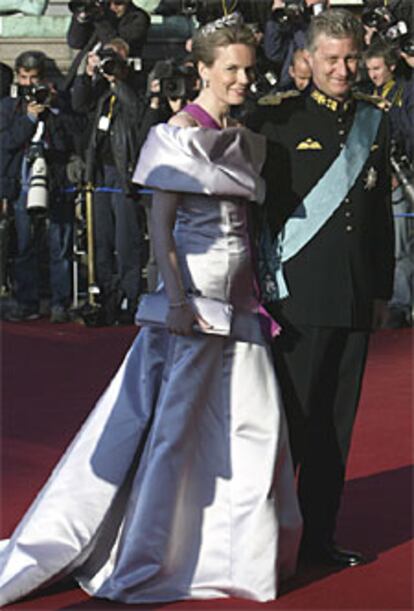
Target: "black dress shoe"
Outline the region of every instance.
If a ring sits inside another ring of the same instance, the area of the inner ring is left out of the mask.
[[[343,549],[332,542],[320,545],[304,545],[301,547],[300,558],[305,564],[320,564],[345,568],[357,566],[367,562],[366,558],[361,554],[357,552]]]

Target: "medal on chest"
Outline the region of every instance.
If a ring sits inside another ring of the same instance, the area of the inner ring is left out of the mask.
[[[375,169],[375,168],[371,166],[368,170],[366,176],[364,180],[364,189],[369,191],[376,187],[378,177],[378,173]]]

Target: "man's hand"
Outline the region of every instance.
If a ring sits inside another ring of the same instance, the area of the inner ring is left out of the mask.
[[[155,110],[159,108],[160,106],[160,95],[161,87],[160,80],[158,79],[152,79],[149,84],[149,91],[151,95],[150,100],[150,107]]]
[[[101,73],[101,74],[110,84],[114,84],[116,80],[117,80],[115,75],[111,74],[108,74],[104,72]]]
[[[409,67],[414,69],[414,56],[409,55],[405,52],[401,51],[400,54],[400,55],[405,61]]]
[[[364,25],[364,42],[368,47],[371,43],[372,39],[377,30],[375,27],[371,27],[366,25]]]
[[[42,104],[40,104],[34,101],[28,103],[27,108],[27,113],[28,115],[36,118],[37,119],[41,113],[43,113],[46,107]]]
[[[84,11],[79,11],[81,12],[76,13],[75,18],[77,22],[82,24],[86,23],[90,21],[89,15]]]
[[[392,174],[391,177],[391,184],[392,192],[400,186],[400,183],[396,175],[394,174]]]

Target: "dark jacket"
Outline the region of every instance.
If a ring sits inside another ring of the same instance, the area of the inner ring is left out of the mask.
[[[331,217],[313,238],[294,257],[283,265],[290,296],[276,303],[276,311],[283,323],[284,318],[294,323],[324,326],[367,328],[371,324],[373,298],[387,299],[391,297],[393,280],[393,229],[390,200],[391,188],[390,182],[388,120],[384,114],[375,140],[363,169],[349,193]],[[267,221],[275,235],[305,197],[325,173],[339,153],[352,124],[357,104],[367,104],[367,102],[353,100],[346,105],[331,105],[329,98],[317,96],[319,102],[311,94],[287,99],[279,106],[265,108],[249,123],[269,138],[269,152],[264,173],[268,189],[266,208]]]
[[[413,138],[414,110],[414,81],[405,81],[402,77],[385,84],[382,88],[377,89],[373,88],[372,93],[380,96],[387,100],[390,104],[389,115],[390,119],[391,137],[397,146],[399,151],[407,153],[410,156],[414,146]]]
[[[75,16],[72,17],[67,36],[67,41],[70,47],[74,49],[82,49],[88,44],[93,36],[96,42],[108,43],[112,38],[119,37],[127,42],[130,48],[129,56],[140,56],[150,25],[150,17],[144,10],[137,7],[132,4],[129,4],[124,15],[120,19],[109,9],[105,11],[102,17],[84,23],[80,23]]]
[[[79,23],[74,15],[72,17],[67,36],[68,45],[74,49],[81,49],[80,53],[76,56],[65,80],[65,89],[69,88],[72,83],[80,64],[83,59],[93,48],[98,42],[105,44],[115,37],[119,37],[126,41],[130,48],[129,56],[134,57],[141,57],[143,47],[146,41],[148,31],[151,23],[149,15],[143,10],[130,3],[124,15],[119,20],[113,12],[107,9],[102,17],[83,23]]]
[[[0,197],[15,200],[19,195],[21,187],[21,175],[23,158],[36,131],[37,123],[31,120],[27,115],[25,102],[19,98],[6,97],[0,100]],[[51,190],[62,186],[66,183],[65,172],[65,165],[71,153],[72,145],[67,119],[62,113],[56,115],[47,110],[44,117],[46,122],[45,140],[47,144],[45,155],[49,172],[49,186]]]
[[[109,98],[114,94],[115,102],[109,132],[110,146],[114,163],[120,176],[125,189],[129,191],[131,178],[136,162],[141,141],[141,125],[146,106],[146,100],[136,89],[131,81],[117,81],[114,86],[110,87],[106,80],[99,77],[95,80],[86,74],[76,77],[72,93],[72,105],[76,113],[87,113],[90,117],[91,131],[87,134],[86,155],[86,180],[94,182],[101,158],[98,124],[108,105]]]
[[[414,163],[414,69],[411,72],[410,78],[405,81],[404,87],[402,108],[401,117],[402,130],[405,137],[405,151],[410,160]]]
[[[291,64],[293,56],[296,50],[304,48],[305,42],[305,36],[308,24],[305,20],[303,23],[288,25],[282,25],[271,19],[266,24],[264,35],[263,44],[264,53],[267,58],[276,64],[279,76],[278,87],[280,89],[288,88],[292,86],[292,80],[289,74],[289,68]]]

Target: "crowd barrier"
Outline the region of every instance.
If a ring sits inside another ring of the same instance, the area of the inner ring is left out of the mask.
[[[92,190],[95,192],[104,192],[123,193],[122,189],[117,188],[105,187],[97,187]],[[414,218],[414,212],[408,212],[406,213],[394,213],[393,215],[395,218],[400,217]],[[137,189],[136,194],[139,195],[150,195],[154,192],[150,189]],[[65,188],[65,192],[73,193],[79,190],[74,187],[70,187],[66,189]]]
[[[72,307],[77,308],[79,304],[79,298],[86,295],[80,295],[79,290],[79,262],[81,257],[87,254],[85,250],[77,249],[76,242],[76,236],[74,236],[73,267],[73,296]],[[109,187],[97,187],[92,190],[95,192],[122,193],[122,189]],[[414,212],[407,212],[403,213],[393,213],[394,218],[414,218]],[[136,195],[152,195],[154,190],[142,188],[136,190]],[[70,187],[64,190],[69,193],[77,193],[81,190],[75,187]]]

